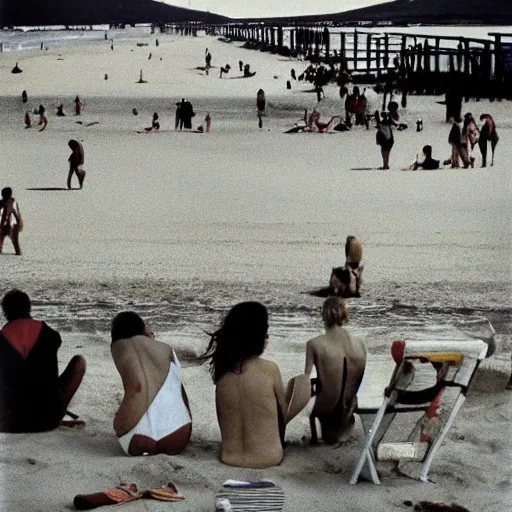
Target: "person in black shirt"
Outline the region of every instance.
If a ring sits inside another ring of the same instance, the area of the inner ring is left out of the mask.
[[[57,427],[67,411],[67,407],[82,381],[86,368],[85,360],[80,354],[73,357],[63,373],[59,376],[57,352],[61,344],[61,338],[58,332],[52,329],[44,322],[31,319],[31,303],[27,294],[19,290],[11,290],[2,299],[2,309],[7,322],[0,331],[0,432],[39,432],[51,430]]]

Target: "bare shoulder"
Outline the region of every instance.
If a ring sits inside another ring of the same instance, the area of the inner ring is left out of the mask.
[[[252,365],[256,366],[262,371],[266,373],[274,375],[274,374],[278,374],[280,373],[278,365],[274,362],[266,359],[261,358],[257,358],[257,359],[252,360]]]
[[[307,347],[312,348],[313,348],[313,350],[326,342],[326,336],[323,334],[311,339],[307,342]]]

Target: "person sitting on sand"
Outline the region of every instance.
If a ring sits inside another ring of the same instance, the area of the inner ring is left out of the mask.
[[[348,312],[345,304],[339,297],[330,297],[325,300],[322,309],[322,317],[326,333],[308,341],[306,347],[306,355],[305,374],[310,376],[314,365],[318,378],[316,402],[310,416],[311,436],[311,444],[316,444],[318,440],[315,418],[319,419],[321,427],[321,438],[327,443],[340,443],[348,440],[352,434],[355,422],[354,413],[357,403],[357,393],[364,374],[366,363],[366,349],[363,343],[353,338],[343,326],[348,322]]]
[[[155,340],[140,316],[133,312],[121,312],[113,319],[111,331],[111,353],[116,367],[121,377],[124,389],[124,396],[113,422],[114,431],[125,453],[134,456],[147,454],[152,455],[163,453],[170,455],[175,455],[182,452],[188,444],[192,430],[192,419],[187,396],[182,381],[182,369],[175,352],[170,345]]]
[[[0,410],[0,431],[15,433],[48,431],[57,427],[66,413],[69,404],[81,383],[86,370],[86,360],[80,355],[73,356],[63,373],[59,377],[57,352],[62,342],[59,333],[49,327],[45,322],[31,319],[31,303],[27,294],[19,290],[10,290],[2,299],[2,309],[7,322],[0,331],[0,389],[2,406]]]
[[[21,255],[21,251],[19,243],[19,234],[23,227],[23,223],[18,204],[12,195],[12,190],[9,186],[1,190],[2,199],[0,201],[0,253],[2,253],[4,241],[5,237],[9,237],[15,250],[16,255]]]
[[[71,180],[74,173],[76,174],[79,182],[79,188],[82,189],[85,176],[85,171],[81,167],[84,162],[84,150],[82,144],[78,141],[71,139],[68,143],[69,148],[72,150],[72,153],[68,159],[70,166],[67,181],[67,185],[68,189],[71,189]]]
[[[414,163],[412,164],[411,169],[414,170],[422,169],[425,170],[436,170],[440,168],[440,161],[432,158],[432,146],[427,145],[422,148],[423,158],[424,159],[420,160],[417,155],[417,157]]]
[[[251,468],[266,468],[280,464],[284,456],[283,447],[286,422],[293,417],[294,399],[296,388],[286,397],[278,366],[273,362],[261,358],[267,344],[268,314],[265,306],[257,302],[244,302],[236,305],[229,311],[220,329],[213,334],[206,351],[199,359],[210,360],[210,368],[216,388],[216,406],[222,441],[220,460],[232,466]],[[306,387],[306,397],[301,391],[302,398],[296,412],[302,409],[310,398],[309,378],[303,374],[301,381]]]
[[[152,119],[152,123],[151,127],[148,127],[144,128],[145,131],[149,133],[150,132],[159,132],[160,128],[160,124],[158,120],[159,118],[158,113],[155,112],[153,115]]]
[[[354,270],[351,267],[345,266],[343,267],[339,267],[333,268],[331,274],[329,282],[329,287],[331,290],[331,294],[339,297],[348,298],[354,297],[359,298],[361,293],[359,291],[361,276],[364,266],[361,266]]]

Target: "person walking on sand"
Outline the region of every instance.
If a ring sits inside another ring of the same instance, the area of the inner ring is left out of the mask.
[[[7,322],[0,331],[0,398],[2,405],[0,409],[0,431],[13,433],[49,431],[57,428],[66,413],[69,404],[80,385],[86,370],[86,360],[80,355],[75,355],[59,377],[57,353],[62,343],[61,336],[44,322],[32,319],[31,314],[31,303],[27,294],[15,289],[6,293],[2,301],[2,309]]]
[[[31,128],[32,126],[32,122],[29,111],[26,111],[24,116],[24,120],[25,128]]]
[[[469,158],[467,152],[467,143],[465,149],[463,145],[462,132],[463,127],[462,120],[459,116],[459,118],[454,119],[449,135],[448,141],[452,148],[451,160],[450,160],[452,168],[460,168],[459,160],[459,156],[463,163],[464,168],[468,168],[470,164]]]
[[[83,106],[81,101],[77,95],[74,101],[75,103],[75,115],[81,115],[82,109]]]
[[[266,101],[265,96],[263,89],[259,89],[257,93],[256,103],[257,107],[258,122],[258,126],[261,130],[263,126],[262,122],[262,118],[265,114]]]
[[[279,369],[275,363],[260,357],[266,348],[268,337],[268,314],[265,306],[257,302],[242,302],[231,308],[219,329],[212,335],[209,345],[200,359],[210,361],[210,369],[216,388],[215,395],[217,415],[222,441],[220,458],[223,463],[234,466],[249,468],[266,468],[280,464],[284,456],[283,447],[286,423],[292,419],[308,403],[311,393],[309,379],[305,374],[290,380],[286,395]]]
[[[388,113],[382,112],[378,123],[378,127],[376,135],[376,143],[381,146],[381,151],[383,164],[382,169],[387,170],[389,169],[389,158],[391,150],[394,144],[394,139],[392,129],[392,121],[390,118]]]
[[[187,395],[182,382],[182,371],[180,363],[174,350],[167,344],[155,340],[152,332],[146,328],[145,323],[139,315],[133,312],[128,311],[120,313],[113,319],[111,331],[111,355],[123,382],[124,396],[113,422],[114,431],[125,453],[132,456],[160,454],[175,455],[182,452],[189,442],[192,430],[192,419]]]
[[[19,234],[23,227],[23,223],[18,204],[12,195],[13,193],[11,187],[7,187],[1,190],[0,211],[0,253],[2,253],[4,241],[6,237],[10,238],[17,256],[21,255],[21,251],[19,243]]]
[[[72,139],[68,141],[68,145],[72,152],[68,159],[70,166],[67,181],[67,185],[68,189],[71,189],[71,181],[73,174],[76,174],[79,182],[79,188],[82,189],[85,176],[86,172],[81,167],[84,162],[84,150],[82,144],[76,140]]]
[[[315,444],[319,441],[316,426],[316,418],[318,418],[321,426],[321,438],[329,444],[346,442],[352,436],[355,423],[354,414],[357,404],[357,393],[364,374],[367,356],[364,344],[351,336],[343,326],[348,322],[349,317],[345,303],[338,297],[330,297],[325,300],[322,309],[322,317],[325,329],[325,333],[308,341],[306,347],[306,353],[305,374],[310,376],[314,365],[318,378],[317,393],[314,407],[310,416],[311,438],[311,444]]]
[[[482,167],[486,167],[487,161],[487,156],[488,142],[492,143],[491,144],[491,149],[492,153],[491,166],[493,166],[495,149],[499,139],[494,121],[491,115],[487,114],[482,114],[480,117],[480,121],[484,121],[480,131],[480,135],[478,142],[482,157]]]
[[[47,126],[48,122],[45,111],[45,107],[43,105],[39,105],[38,113],[40,117],[38,125],[42,125],[42,128],[38,131],[44,131]]]

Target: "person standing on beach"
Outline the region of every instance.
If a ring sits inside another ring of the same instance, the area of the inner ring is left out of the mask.
[[[147,329],[141,317],[135,313],[127,311],[120,313],[113,319],[111,331],[111,354],[122,380],[124,391],[124,396],[113,422],[114,431],[125,453],[134,456],[147,454],[152,455],[163,453],[170,455],[175,455],[182,452],[188,443],[192,432],[192,419],[187,396],[182,381],[182,373],[181,366],[174,350],[167,344],[155,340],[152,332]]]
[[[42,105],[40,105],[38,111],[40,118],[38,125],[43,125],[41,129],[38,131],[44,131],[47,126],[48,122],[45,111],[45,107]]]
[[[75,103],[75,115],[81,115],[82,109],[82,103],[77,95],[74,101]]]
[[[263,126],[262,123],[262,118],[265,114],[266,103],[265,94],[262,88],[257,93],[256,103],[257,107],[258,122],[258,126],[261,130]]]
[[[41,432],[55,429],[65,415],[70,402],[82,382],[86,369],[86,360],[80,355],[75,355],[59,377],[57,352],[63,342],[58,332],[50,328],[45,322],[31,319],[31,303],[27,293],[14,289],[5,294],[2,301],[2,309],[7,322],[0,331],[0,399],[2,406],[0,410],[0,431],[13,433],[32,432]]]
[[[0,201],[0,253],[2,253],[4,241],[6,237],[10,238],[17,256],[21,255],[21,251],[19,243],[19,234],[23,227],[23,223],[18,204],[12,195],[12,190],[9,186],[1,190],[2,199]]]
[[[348,322],[348,312],[344,301],[338,297],[330,297],[325,300],[322,309],[322,317],[325,329],[325,333],[308,341],[306,347],[306,353],[305,374],[310,376],[314,365],[318,379],[316,401],[310,417],[311,437],[311,444],[316,444],[318,440],[316,425],[316,418],[320,420],[322,438],[327,444],[340,443],[348,440],[353,432],[355,423],[354,414],[357,404],[357,393],[364,374],[367,356],[364,344],[360,341],[353,338],[343,326]]]
[[[494,121],[491,115],[487,114],[482,114],[480,117],[480,121],[484,121],[480,131],[480,136],[478,142],[482,157],[482,167],[486,167],[487,161],[487,156],[488,142],[491,142],[491,147],[492,155],[491,166],[493,165],[494,159],[494,155],[495,149],[499,139]]]
[[[394,144],[394,139],[392,129],[392,121],[390,118],[388,113],[382,112],[380,116],[376,137],[376,143],[381,146],[381,151],[383,164],[382,169],[387,170],[389,169],[389,160],[390,152]]]
[[[84,150],[82,144],[78,141],[71,139],[68,143],[69,148],[72,150],[72,153],[68,159],[70,166],[67,181],[67,185],[68,189],[71,189],[71,181],[73,174],[76,174],[79,182],[79,188],[82,189],[85,176],[86,172],[81,167],[84,162]]]

